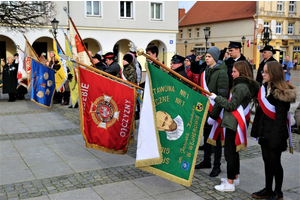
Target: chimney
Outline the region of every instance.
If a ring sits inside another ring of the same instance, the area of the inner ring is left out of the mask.
[[[185,13],[185,9],[183,8],[179,8],[178,11],[178,17],[179,17],[178,21],[179,21],[184,17]]]

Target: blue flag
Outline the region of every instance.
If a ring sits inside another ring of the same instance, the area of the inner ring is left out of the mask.
[[[44,107],[50,108],[51,106],[55,88],[55,71],[39,63],[32,59],[32,64],[31,85],[31,100],[40,105]]]

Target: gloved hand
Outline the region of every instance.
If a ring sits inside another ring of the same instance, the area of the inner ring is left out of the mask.
[[[210,117],[209,117],[207,121],[207,122],[209,125],[213,125],[215,121],[215,120]]]
[[[68,80],[71,81],[72,81],[73,76],[70,72],[68,75]]]
[[[213,100],[218,96],[216,94],[212,93],[211,92],[212,95],[211,96],[207,95],[208,98],[212,100]]]

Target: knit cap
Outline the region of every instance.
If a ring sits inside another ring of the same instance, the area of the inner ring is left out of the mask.
[[[130,54],[128,53],[124,55],[123,60],[127,61],[129,64],[132,63],[133,59],[133,56]]]
[[[219,60],[220,52],[219,48],[215,47],[212,47],[208,49],[207,52],[208,53],[213,57],[216,62]]]
[[[186,56],[186,60],[187,58],[191,63],[195,61],[196,57],[195,55],[190,55]]]

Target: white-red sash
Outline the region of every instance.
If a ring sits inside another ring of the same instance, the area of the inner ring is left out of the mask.
[[[275,120],[276,111],[275,110],[275,106],[274,106],[270,103],[269,102],[266,97],[266,90],[263,84],[260,89],[258,94],[258,98],[259,104],[262,109],[262,110],[264,113],[265,114],[272,119]],[[289,137],[289,140],[290,152],[293,153],[293,146],[291,134],[291,117],[289,112],[287,112],[287,122],[286,120]]]
[[[222,144],[224,144],[225,134],[225,128],[220,127],[221,122],[223,117],[223,113],[224,109],[222,109],[218,117],[213,125],[207,141],[208,143],[213,145],[216,146],[216,142],[217,138],[221,132],[221,140]],[[210,92],[207,86],[205,78],[205,70],[201,75],[200,83],[201,87],[205,89],[205,90]],[[215,101],[214,100],[210,100],[210,102],[209,111],[211,112],[215,103]],[[202,95],[206,96],[207,95],[203,92],[202,91]]]
[[[231,112],[236,119],[238,123],[237,128],[235,140],[236,147],[236,151],[238,151],[246,147],[247,147],[247,122],[250,118],[250,104],[248,104],[248,105],[244,110],[241,104],[237,109],[237,110]],[[230,101],[232,94],[231,94],[229,98],[229,102]]]
[[[120,71],[120,75],[122,79],[127,81],[127,80],[123,73],[124,68],[123,67]]]

